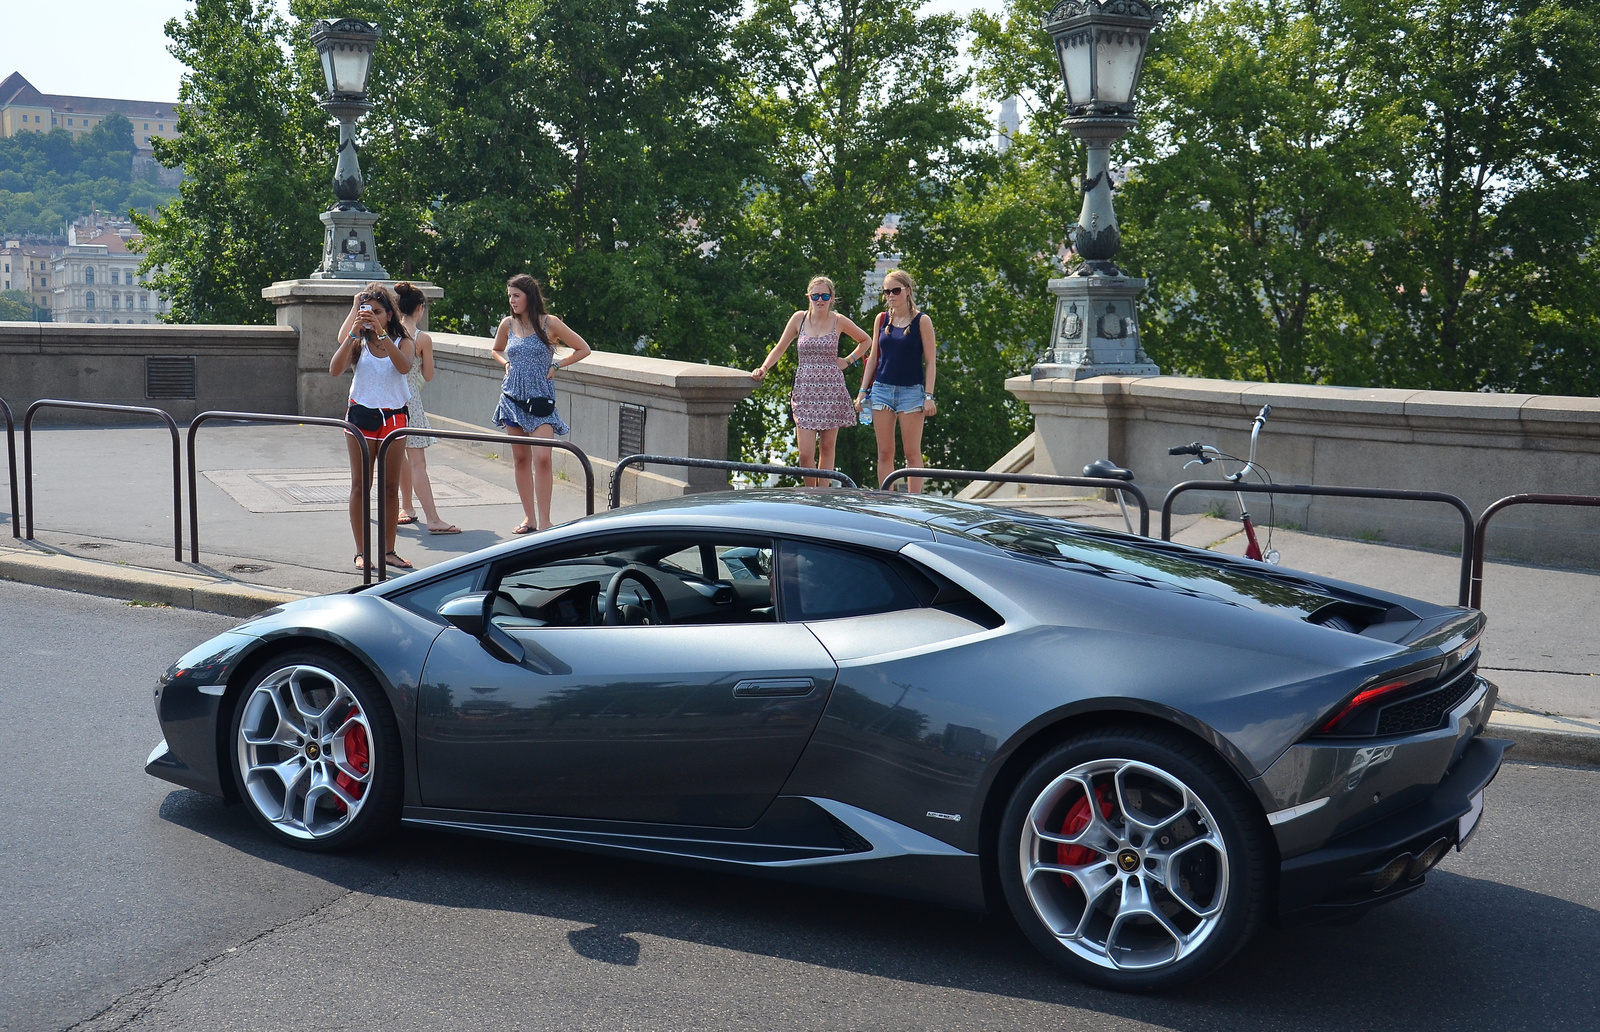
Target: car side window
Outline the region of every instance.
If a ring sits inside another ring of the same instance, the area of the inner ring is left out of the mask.
[[[489,585],[497,590],[494,619],[506,627],[596,626],[609,623],[665,625],[773,622],[775,610],[771,581],[772,549],[769,542],[728,540],[709,535],[667,534],[615,541],[605,546],[537,554],[519,563],[503,567]],[[620,573],[615,609],[609,621],[605,597],[608,587]]]
[[[805,621],[859,616],[921,607],[922,602],[890,561],[867,553],[808,542],[787,542],[782,546],[781,561],[787,620]]]
[[[435,580],[395,596],[391,600],[426,618],[443,621],[437,614],[439,607],[448,600],[473,592],[476,588],[483,571],[479,566]]]

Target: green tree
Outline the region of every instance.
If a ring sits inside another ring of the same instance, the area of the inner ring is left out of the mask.
[[[183,166],[186,173],[177,198],[154,217],[135,214],[147,255],[142,268],[172,304],[169,322],[270,323],[273,310],[260,296],[261,289],[275,280],[305,276],[315,267],[323,235],[316,215],[329,200],[330,146],[336,140],[315,100],[319,78],[304,24],[288,25],[270,0],[197,0],[191,12],[166,24],[172,53],[189,68],[180,87],[179,137],[152,141],[159,162],[169,167]]]
[[[1600,394],[1600,302],[1595,298],[1596,236],[1600,228],[1600,46],[1600,6],[1592,0],[1414,0],[1400,5],[1345,0],[1346,27],[1354,43],[1370,54],[1370,78],[1397,91],[1411,198],[1398,233],[1381,241],[1377,257],[1398,314],[1392,329],[1379,343],[1380,360],[1391,383],[1440,389],[1512,389]]]
[[[135,148],[131,123],[121,114],[110,114],[89,131],[75,138],[60,126],[47,133],[25,131],[0,140],[0,234],[60,238],[64,223],[93,212],[114,213],[167,200],[174,194],[132,177],[132,161]]]
[[[39,315],[30,295],[24,291],[0,291],[0,322],[30,322],[38,320]]]

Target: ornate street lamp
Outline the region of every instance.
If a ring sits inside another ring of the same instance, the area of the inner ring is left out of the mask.
[[[339,121],[340,140],[333,180],[334,206],[319,216],[326,228],[323,261],[311,278],[328,279],[387,279],[389,275],[378,260],[373,227],[380,216],[360,203],[364,182],[360,170],[354,133],[357,120],[373,106],[366,101],[368,75],[375,44],[381,33],[380,26],[353,18],[316,21],[311,37],[319,55],[328,94],[320,105]]]
[[[1134,125],[1134,100],[1149,38],[1164,17],[1161,7],[1140,0],[1062,0],[1043,18],[1043,27],[1053,39],[1067,93],[1069,112],[1064,124],[1088,149],[1088,170],[1081,184],[1084,200],[1078,223],[1071,229],[1074,250],[1084,260],[1064,278],[1049,281],[1059,303],[1045,362],[1034,368],[1033,378],[1062,377],[1073,379],[1099,375],[1154,375],[1159,373],[1140,348],[1135,302],[1147,281],[1124,276],[1113,260],[1120,245],[1120,232],[1113,208],[1109,164],[1109,147]]]

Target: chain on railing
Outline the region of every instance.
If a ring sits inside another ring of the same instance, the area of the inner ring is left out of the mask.
[[[15,440],[15,427],[13,411],[4,398],[0,396],[0,410],[5,418],[9,477],[12,537],[20,539],[21,535],[18,488],[17,463]]]
[[[760,464],[692,457],[633,454],[619,460],[611,475],[609,494],[609,507],[614,509],[620,506],[622,473],[630,465],[652,464],[756,473],[777,476],[794,476],[831,479],[848,488],[856,488],[857,484],[850,476],[835,470],[821,470],[814,467],[796,467]]]
[[[585,475],[586,515],[594,514],[595,477],[592,465],[586,453],[579,446],[550,438],[482,432],[447,430],[425,427],[403,427],[395,430],[386,435],[379,444],[375,460],[377,505],[376,522],[381,532],[386,516],[386,480],[385,460],[388,450],[397,441],[412,436],[418,436],[508,444],[512,446],[532,446],[563,450],[575,455],[582,466]],[[386,554],[380,554],[378,560],[378,575],[381,581],[387,574]]]
[[[888,491],[897,480],[913,477],[928,479],[954,479],[987,482],[1083,487],[1119,492],[1132,496],[1139,509],[1139,535],[1149,537],[1150,516],[1148,500],[1140,488],[1130,482],[1112,478],[1059,476],[1049,475],[1002,473],[948,469],[907,467],[895,470],[883,479],[880,490]]]
[[[1471,558],[1470,601],[1471,608],[1481,608],[1487,529],[1492,518],[1503,509],[1518,505],[1535,505],[1600,507],[1600,496],[1568,495],[1524,493],[1504,497],[1490,504],[1477,519]]]
[[[1432,502],[1451,505],[1461,514],[1464,524],[1462,554],[1458,590],[1458,605],[1467,606],[1470,598],[1470,569],[1474,538],[1473,514],[1464,501],[1455,495],[1439,492],[1336,486],[1249,484],[1207,480],[1182,482],[1170,489],[1163,502],[1161,534],[1162,540],[1170,540],[1173,503],[1179,495],[1187,492],[1276,494],[1294,494],[1312,496],[1362,498]]]
[[[158,408],[55,399],[40,399],[29,406],[24,415],[24,468],[23,472],[26,512],[26,539],[33,540],[35,509],[33,491],[31,426],[36,412],[42,408],[60,408],[124,413],[156,416],[166,423],[172,438],[173,464],[174,546],[175,561],[182,561],[181,457],[178,426],[170,414]]]
[[[371,450],[367,440],[356,426],[344,419],[283,414],[223,411],[206,411],[195,416],[188,428],[187,440],[188,474],[191,527],[190,541],[191,562],[199,563],[196,440],[197,432],[204,423],[215,420],[293,425],[320,425],[342,428],[356,439],[362,452],[364,469],[371,469]],[[370,480],[365,472],[363,476],[361,535],[363,584],[372,584]],[[181,561],[181,539],[179,557]]]

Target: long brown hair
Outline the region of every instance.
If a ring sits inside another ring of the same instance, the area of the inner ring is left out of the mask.
[[[543,321],[547,315],[540,285],[534,277],[528,274],[518,274],[507,280],[507,288],[520,290],[527,300],[527,310],[526,314],[535,334],[549,348],[550,344],[544,332]],[[513,323],[517,320],[516,314],[512,311],[511,316]]]
[[[397,302],[397,309],[402,315],[411,316],[427,303],[427,299],[422,290],[409,281],[403,281],[395,285],[394,292]]]

